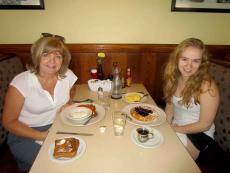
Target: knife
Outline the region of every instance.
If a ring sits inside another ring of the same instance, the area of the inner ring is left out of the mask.
[[[56,134],[66,134],[75,135],[88,136],[92,136],[95,134],[89,133],[83,133],[71,132],[67,132],[57,131]]]

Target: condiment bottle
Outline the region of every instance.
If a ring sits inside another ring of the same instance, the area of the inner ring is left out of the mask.
[[[131,86],[132,82],[131,69],[129,68],[127,68],[126,77],[126,86],[129,87]]]
[[[104,78],[103,70],[102,66],[102,62],[103,62],[105,57],[105,53],[101,52],[100,51],[97,55],[97,79],[103,80]]]
[[[123,76],[121,80],[122,84],[122,88],[125,88],[125,78]]]
[[[102,64],[100,63],[98,63],[97,68],[97,79],[103,80],[104,76],[103,73]]]

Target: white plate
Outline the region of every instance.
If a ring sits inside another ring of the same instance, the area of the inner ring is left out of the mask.
[[[136,129],[140,127],[138,127],[134,128],[131,133],[131,139],[133,143],[141,147],[146,148],[155,148],[160,146],[163,142],[164,141],[163,138],[162,134],[157,130],[153,128],[147,127],[145,125],[145,129],[146,128],[155,135],[154,136],[154,137],[148,140],[147,142],[143,143],[139,142],[137,138],[137,133]]]
[[[160,108],[156,106],[149,104],[140,103],[136,104],[132,104],[125,106],[122,110],[122,112],[126,113],[130,118],[131,119],[127,118],[127,121],[133,124],[138,125],[143,125],[156,126],[162,124],[166,119],[166,115],[164,111]],[[146,106],[150,107],[156,111],[158,116],[152,121],[150,122],[145,122],[138,120],[131,116],[130,111],[133,108],[138,106]]]
[[[75,107],[71,109],[70,114],[67,115],[67,118],[73,120],[79,120],[86,119],[92,115],[92,110],[90,108],[84,107]]]
[[[131,102],[126,99],[127,96],[136,95],[140,96],[141,98],[144,94],[143,93],[133,92],[129,92],[127,93],[122,95],[122,98],[124,102],[131,104],[139,103],[143,103],[147,101],[147,98],[148,96],[143,97],[140,101],[137,101]]]
[[[73,137],[79,140],[79,147],[77,151],[77,153],[74,157],[70,158],[62,158],[56,159],[53,155],[55,143],[52,143],[49,148],[48,153],[50,159],[55,162],[60,163],[72,162],[73,161],[80,158],[84,153],[86,149],[86,144],[84,140],[82,138],[74,136],[70,136],[68,137]]]
[[[63,123],[71,126],[84,126],[93,124],[98,122],[102,120],[105,116],[105,110],[103,106],[96,104],[93,103],[93,104],[96,108],[97,116],[92,118],[86,125],[82,124],[78,124],[68,120],[67,117],[67,116],[73,108],[79,105],[86,104],[92,104],[90,103],[76,103],[66,108],[60,113],[60,117]]]

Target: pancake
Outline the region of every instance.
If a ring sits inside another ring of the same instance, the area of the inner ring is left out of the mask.
[[[135,106],[137,107],[133,107],[130,111],[131,116],[137,120],[143,122],[150,122],[154,121],[157,117],[158,116],[156,111],[151,107],[147,106]]]

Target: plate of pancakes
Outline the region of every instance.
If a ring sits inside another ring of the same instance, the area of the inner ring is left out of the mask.
[[[161,124],[166,121],[166,115],[164,111],[162,109],[155,105],[140,103],[136,103],[138,104],[132,104],[125,106],[121,111],[127,115],[127,121],[133,124],[138,125],[143,125],[156,126]]]

